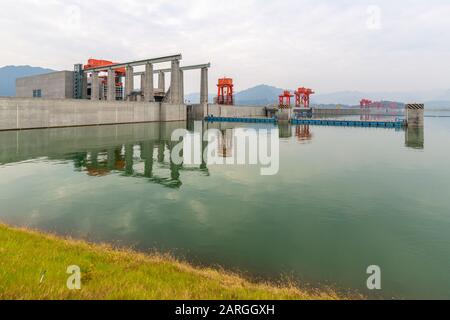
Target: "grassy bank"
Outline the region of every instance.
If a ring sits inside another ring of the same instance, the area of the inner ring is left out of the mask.
[[[339,299],[337,295],[330,291],[324,292],[307,292],[292,286],[278,286],[261,283],[252,283],[238,276],[223,271],[204,268],[196,268],[169,257],[137,253],[130,250],[116,249],[106,245],[96,245],[32,231],[13,228],[0,224],[0,299],[162,299],[328,299]],[[81,269],[81,290],[68,290],[66,286],[68,275],[65,270],[71,265],[78,265]]]

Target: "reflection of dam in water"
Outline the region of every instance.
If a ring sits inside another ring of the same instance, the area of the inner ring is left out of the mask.
[[[209,175],[207,160],[202,157],[202,165],[194,166],[178,165],[173,162],[170,155],[173,148],[178,142],[171,141],[171,134],[176,129],[186,127],[186,122],[159,123],[82,127],[59,128],[1,132],[0,137],[0,164],[17,163],[32,159],[47,158],[51,160],[72,160],[76,169],[91,176],[104,176],[114,173],[119,173],[124,176],[149,179],[149,181],[170,187],[178,187],[182,185],[180,173],[184,171],[198,172],[203,175]],[[225,158],[232,157],[234,149],[233,132],[235,128],[261,128],[268,129],[277,127],[271,124],[258,124],[202,123],[203,132],[208,129],[219,129],[222,134],[220,141],[219,156]],[[295,125],[284,123],[278,126],[280,138],[285,139],[295,137],[300,143],[313,142],[314,132],[317,127],[306,125]],[[408,127],[405,132],[405,147],[417,149],[424,149],[424,127]],[[189,121],[187,125],[187,130],[194,131],[193,123]],[[207,147],[207,142],[202,142],[202,149],[203,153]],[[363,128],[351,128],[357,132]]]
[[[424,127],[407,127],[405,134],[405,143],[406,147],[416,149],[424,149],[425,145],[424,140],[425,142],[424,131]]]
[[[178,142],[171,141],[171,135],[174,130],[184,126],[184,122],[171,122],[169,123],[160,123],[83,127],[59,128],[4,132],[0,133],[0,164],[16,163],[34,159],[47,158],[51,160],[73,161],[76,170],[94,177],[101,177],[114,173],[129,177],[146,178],[151,182],[178,189],[182,184],[179,174],[183,171],[198,172],[202,175],[210,175],[204,162],[197,167],[178,165],[173,162],[170,156],[172,150]]]

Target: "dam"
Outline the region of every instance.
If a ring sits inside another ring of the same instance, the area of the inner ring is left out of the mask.
[[[181,66],[182,54],[172,55],[118,63],[113,61],[89,59],[86,65],[75,63],[73,71],[62,71],[20,78],[16,79],[16,97],[0,97],[0,130],[13,130],[140,123],[197,120],[235,122],[270,122],[287,121],[297,124],[326,125],[353,125],[387,127],[403,127],[411,123],[416,126],[423,126],[423,105],[411,104],[406,106],[403,119],[390,123],[358,121],[342,122],[316,118],[333,117],[345,115],[371,115],[371,108],[322,109],[310,107],[310,95],[315,93],[312,89],[301,87],[295,91],[295,107],[291,106],[291,93],[286,90],[279,97],[279,105],[249,106],[235,105],[233,80],[229,78],[219,79],[217,98],[211,104],[208,100],[208,73],[211,63]],[[191,71],[200,71],[200,98],[197,104],[187,103],[184,96],[184,73]],[[170,68],[158,68],[154,66],[170,62]],[[166,74],[170,74],[170,86],[166,88]],[[135,85],[136,78],[140,83],[139,87]]]

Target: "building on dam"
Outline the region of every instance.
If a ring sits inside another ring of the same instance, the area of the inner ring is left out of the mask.
[[[87,64],[74,64],[74,71],[62,71],[20,78],[16,79],[16,86],[17,98],[69,99],[79,99],[97,101],[124,101],[147,102],[164,102],[176,104],[184,104],[184,72],[191,70],[200,70],[201,74],[200,92],[201,96],[201,102],[208,103],[208,73],[209,63],[189,66],[180,66],[181,54],[169,56],[160,57],[122,63],[116,63],[105,60],[89,59]],[[155,68],[160,63],[171,63],[171,68]],[[165,80],[166,74],[170,74],[170,85],[166,91]],[[140,86],[136,89],[135,82],[136,77],[140,78]],[[154,78],[155,73],[158,79],[155,87]],[[139,67],[145,70],[136,71]]]

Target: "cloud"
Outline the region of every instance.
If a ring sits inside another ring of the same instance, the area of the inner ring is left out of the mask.
[[[430,89],[443,89],[448,87],[450,42],[446,41],[450,36],[450,2],[441,0],[419,1],[405,0],[401,1],[311,0],[292,0],[270,1],[244,0],[215,1],[201,0],[146,1],[130,0],[73,1],[53,0],[16,0],[2,3],[0,30],[4,50],[0,51],[0,64],[28,64],[59,69],[71,69],[73,64],[94,57],[123,61],[183,52],[183,64],[211,62],[210,85],[211,91],[218,77],[225,75],[234,77],[238,91],[260,83],[267,83],[282,87],[290,88],[302,85],[313,87],[319,92],[342,90],[386,91]],[[198,92],[199,73],[187,74],[185,87],[187,92]]]

